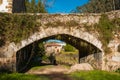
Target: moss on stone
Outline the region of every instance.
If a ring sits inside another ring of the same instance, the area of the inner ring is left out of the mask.
[[[25,15],[11,14],[0,14],[0,25],[1,23],[0,28],[0,32],[1,40],[13,42],[19,42],[24,39],[25,39],[38,30],[38,28],[41,24],[39,21],[39,23],[36,21],[37,17],[33,15]]]

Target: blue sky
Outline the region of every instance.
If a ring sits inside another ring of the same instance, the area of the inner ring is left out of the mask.
[[[45,0],[48,2],[46,4],[50,5],[49,6],[48,8],[47,6],[47,11],[50,13],[69,13],[73,10],[78,6],[81,6],[87,3],[89,0]]]
[[[61,43],[65,43],[63,41],[54,39],[50,39],[45,42],[52,42]]]

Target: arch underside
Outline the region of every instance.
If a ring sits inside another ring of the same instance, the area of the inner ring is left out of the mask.
[[[98,60],[96,61],[101,60],[102,51],[92,44],[84,40],[67,34],[57,34],[59,35],[54,35],[47,37],[45,37],[34,42],[24,47],[18,51],[17,50],[16,56],[17,60],[16,58],[16,68],[18,72],[24,71],[28,66],[25,65],[30,64],[30,57],[31,59],[33,55],[31,55],[32,50],[34,46],[41,42],[45,41],[49,39],[56,39],[61,40],[73,46],[77,49],[79,50],[79,57],[78,55],[79,59],[78,59],[80,64],[81,60],[81,58],[87,57],[88,56],[94,54],[94,58]],[[83,46],[83,44],[87,44],[87,46]],[[101,54],[96,54],[99,53]]]

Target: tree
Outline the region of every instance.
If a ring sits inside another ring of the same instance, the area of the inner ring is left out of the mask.
[[[78,6],[75,11],[76,12],[83,12],[96,13],[106,12],[114,10],[119,10],[120,8],[120,0],[90,0],[88,3],[82,6]]]
[[[35,48],[34,52],[36,53],[35,56],[41,58],[41,60],[44,55],[45,55],[45,51],[44,44],[42,42],[38,44]]]
[[[76,49],[72,46],[68,44],[65,46],[64,45],[64,50],[68,52],[74,52]]]
[[[30,0],[32,1],[26,0],[26,7],[27,11],[25,12],[32,13],[46,13],[47,12],[45,8],[45,4],[43,4],[41,0],[38,0],[38,3],[36,3],[36,0]]]
[[[35,44],[34,48],[33,53],[36,53],[33,55],[32,62],[33,60],[33,65],[40,63],[45,59],[43,58],[46,58],[45,54],[45,50],[43,42],[42,42]]]
[[[30,1],[29,0],[25,0],[26,8],[26,12],[30,12]]]
[[[31,6],[30,4],[31,10],[29,10],[33,13],[37,12],[36,11],[36,4],[35,0],[31,0]]]
[[[37,6],[37,11],[39,14],[39,12],[44,13],[48,12],[46,11],[45,8],[44,4],[40,1],[42,0],[39,0]]]

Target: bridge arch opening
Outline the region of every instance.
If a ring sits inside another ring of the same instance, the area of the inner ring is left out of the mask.
[[[32,61],[32,60],[36,54],[35,51],[36,46],[40,43],[49,39],[56,39],[61,40],[71,45],[76,48],[79,52],[78,53],[78,63],[88,62],[89,63],[94,66],[94,67],[98,69],[99,68],[101,68],[100,64],[102,61],[102,51],[92,44],[80,38],[66,34],[56,34],[58,35],[54,35],[40,39],[22,48],[18,51],[17,50],[16,57],[16,71],[19,72],[24,72],[32,67],[31,65]]]

